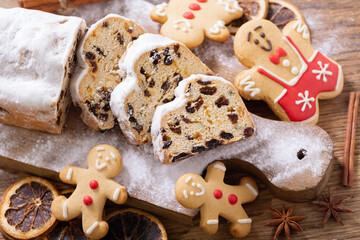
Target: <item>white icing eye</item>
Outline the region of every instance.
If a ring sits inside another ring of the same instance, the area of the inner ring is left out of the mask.
[[[190,195],[194,195],[194,192],[192,191],[191,190]]]
[[[283,66],[285,67],[289,67],[290,65],[290,61],[287,59],[285,59],[282,63]]]
[[[182,30],[183,32],[187,33],[188,31],[186,27],[185,26]]]
[[[106,157],[105,160],[108,161],[111,159],[108,157]]]
[[[101,158],[102,156],[102,154],[100,153],[98,153],[98,157]]]
[[[294,67],[291,69],[291,73],[295,75],[297,75],[299,71],[298,68]]]
[[[197,185],[193,182],[192,185],[193,186]]]

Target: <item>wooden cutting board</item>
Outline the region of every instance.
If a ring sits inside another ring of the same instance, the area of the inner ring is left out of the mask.
[[[318,125],[327,131],[334,142],[335,167],[328,186],[332,186],[333,190],[336,194],[348,194],[353,196],[346,201],[348,207],[356,211],[354,214],[341,214],[345,223],[345,228],[332,220],[325,229],[321,228],[322,213],[316,213],[316,207],[307,203],[299,204],[294,212],[298,215],[306,215],[310,217],[301,223],[306,232],[295,234],[293,239],[358,239],[360,235],[357,229],[360,217],[359,213],[360,209],[358,202],[360,198],[359,189],[359,171],[355,171],[355,186],[351,189],[346,189],[341,186],[341,164],[344,144],[348,91],[360,90],[360,85],[359,81],[360,73],[358,66],[360,58],[359,53],[360,45],[359,40],[360,2],[348,0],[341,1],[331,0],[308,1],[294,0],[293,2],[302,10],[311,30],[314,46],[320,49],[325,54],[342,64],[345,76],[345,85],[343,93],[335,99],[320,102],[320,121]],[[284,201],[274,198],[265,187],[261,186],[260,195],[256,201],[245,206],[246,211],[253,217],[254,222],[252,232],[246,239],[270,239],[273,233],[273,229],[263,227],[264,223],[269,221],[271,217],[267,210],[269,206],[279,208]],[[184,227],[173,222],[165,221],[171,239],[231,239],[226,222],[220,225],[219,233],[211,237],[204,235],[198,227]],[[275,118],[264,103],[246,102],[249,110],[261,116]],[[355,162],[355,168],[357,169],[359,159],[359,133],[357,139]],[[228,78],[234,76],[239,70],[234,69],[221,73]],[[4,3],[8,6],[14,6],[14,1],[2,0],[0,6]],[[7,184],[11,182],[5,175],[2,182]],[[289,202],[285,206],[290,207]]]

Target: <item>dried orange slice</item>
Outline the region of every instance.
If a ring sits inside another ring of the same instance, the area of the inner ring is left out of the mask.
[[[237,0],[239,4],[243,9],[244,10],[244,14],[242,18],[232,21],[228,26],[229,29],[232,34],[236,34],[237,31],[241,25],[250,20],[257,19],[263,19],[267,16],[268,8],[268,0]]]
[[[299,9],[293,4],[287,1],[283,0],[269,0],[269,6],[268,13],[266,18],[275,24],[281,29],[289,22],[293,20],[300,20],[305,21],[303,16]]]
[[[52,184],[46,180],[36,177],[27,177],[16,182],[9,187],[4,194],[0,207],[0,227],[5,236],[12,239],[32,239],[44,235],[54,227],[55,227],[56,219],[52,214],[51,209],[51,204],[54,198],[58,196],[58,192]]]
[[[118,210],[111,213],[106,217],[106,221],[108,222],[109,226],[109,233],[102,239],[107,239],[111,240],[115,239],[122,240],[120,239],[133,240],[138,239],[165,240],[167,239],[167,235],[164,227],[160,221],[155,217],[145,212],[135,209],[121,209],[123,210]]]

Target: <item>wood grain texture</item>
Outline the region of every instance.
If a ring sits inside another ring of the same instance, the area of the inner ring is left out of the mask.
[[[343,66],[345,77],[344,89],[341,95],[335,99],[320,101],[320,120],[318,125],[326,130],[334,141],[335,153],[335,161],[334,170],[328,184],[336,195],[352,195],[345,202],[346,206],[355,211],[355,213],[339,213],[344,222],[344,227],[332,219],[324,228],[321,227],[324,214],[316,212],[317,207],[308,203],[296,204],[295,214],[308,216],[308,218],[301,222],[304,232],[293,234],[291,239],[360,239],[360,232],[359,228],[360,220],[360,173],[359,169],[360,153],[360,139],[359,128],[356,137],[354,188],[345,188],[341,186],[342,176],[342,162],[346,125],[348,96],[350,91],[360,91],[360,2],[351,0],[320,0],[316,1],[306,0],[290,0],[301,9],[311,30],[313,45],[325,54],[337,61]],[[256,201],[245,205],[244,207],[248,214],[253,219],[252,232],[244,239],[272,239],[274,228],[264,227],[264,224],[272,219],[268,209],[270,207],[281,209],[283,202],[287,208],[292,204],[273,197],[265,186],[260,183],[260,194]],[[161,218],[167,230],[170,239],[180,239],[184,240],[199,239],[233,239],[228,231],[229,225],[225,220],[221,219],[218,233],[213,236],[206,236],[199,227],[187,227],[165,219]],[[246,102],[250,111],[258,115],[276,119],[264,102]],[[0,171],[0,193],[4,192],[5,188],[21,176]],[[12,7],[17,6],[17,0],[0,0],[0,7]],[[231,73],[231,77],[238,73],[235,68]],[[230,178],[237,178],[241,176],[233,174]],[[286,239],[283,235],[279,239]],[[325,195],[328,190],[324,190]]]

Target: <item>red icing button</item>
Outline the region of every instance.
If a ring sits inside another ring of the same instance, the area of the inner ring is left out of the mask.
[[[92,204],[93,202],[92,198],[89,196],[85,196],[83,199],[84,204],[88,206]]]
[[[185,12],[183,15],[184,18],[189,19],[193,19],[195,17],[193,13],[191,12]]]
[[[197,0],[198,2],[203,3],[207,2],[207,0]]]
[[[189,5],[189,9],[192,10],[196,11],[201,9],[200,5],[196,3],[193,3]]]
[[[223,198],[222,197],[223,194],[221,190],[215,190],[214,193],[214,197],[217,199]]]
[[[90,188],[93,189],[97,189],[98,187],[98,182],[96,180],[92,180],[90,183]]]
[[[237,203],[238,199],[236,195],[232,194],[230,195],[229,195],[228,199],[229,203],[233,205]]]

